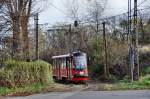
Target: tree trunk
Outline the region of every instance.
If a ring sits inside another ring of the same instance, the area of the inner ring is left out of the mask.
[[[13,27],[13,39],[12,50],[12,54],[14,59],[18,60],[22,58],[22,54],[21,43],[21,37],[20,28],[19,21],[19,17],[15,16],[13,19],[13,25],[12,23]]]
[[[23,56],[23,60],[28,60],[26,61],[30,60],[29,57],[29,43],[28,39],[29,41],[28,34],[29,34],[28,31],[28,20],[26,16],[23,16],[21,19],[21,26],[22,38],[22,42]]]

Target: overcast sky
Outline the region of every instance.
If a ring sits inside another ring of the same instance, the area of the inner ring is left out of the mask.
[[[53,0],[53,5],[56,7],[50,6],[52,5],[47,6],[47,7],[40,15],[40,22],[41,24],[46,23],[48,23],[52,25],[56,23],[57,22],[64,22],[68,21],[68,18],[66,18],[64,3],[63,4],[62,0]],[[127,12],[128,2],[128,0],[108,0],[106,9],[105,13],[108,15],[116,15],[122,13]],[[138,0],[138,3],[142,2],[144,0]],[[56,9],[55,7],[59,8],[61,10]]]

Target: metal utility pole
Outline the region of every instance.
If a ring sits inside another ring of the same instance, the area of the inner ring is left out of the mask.
[[[138,30],[138,25],[137,18],[138,20],[137,13],[137,0],[134,0],[134,38],[136,38],[132,40],[135,40],[133,42],[135,50],[136,54],[135,52],[136,56],[136,60],[135,58],[136,62],[135,60],[136,74],[137,77],[136,80],[140,79],[139,78],[139,39],[138,41],[139,37]]]
[[[107,53],[107,46],[106,33],[105,34],[106,26],[105,28],[106,24],[105,22],[101,23],[103,24],[103,37],[104,49],[105,55],[105,59],[104,72],[105,78],[109,77],[108,76],[108,66]]]
[[[131,35],[133,35],[132,30],[132,13],[131,4],[131,0],[128,0],[128,37],[129,51],[129,62],[130,60],[129,64],[131,79],[132,83],[134,79],[134,71],[133,73],[134,69],[134,50],[132,40],[133,36]]]
[[[35,16],[35,20],[34,18],[35,22],[35,32],[36,36],[35,34],[36,38],[36,48],[35,52],[36,60],[40,59],[39,58],[39,45],[38,40],[39,42],[38,37],[39,39],[38,31],[39,33],[38,28],[38,24],[39,26],[38,22],[39,18],[39,14],[37,13]]]
[[[132,17],[131,12],[132,14],[131,5],[131,0],[128,0],[128,44],[130,44],[130,40],[131,30],[132,19],[131,21]]]
[[[69,24],[69,47],[70,57],[71,57],[72,49],[72,40],[71,42],[72,38],[71,40],[72,37],[71,24]],[[72,64],[72,58],[71,58],[68,60],[70,61],[69,64],[69,76],[70,74],[69,79],[71,79],[72,75],[72,70],[71,72]]]
[[[130,56],[130,63],[131,79],[132,83],[134,80],[138,80],[139,78],[139,48],[138,50],[139,45],[138,41],[139,37],[138,34],[139,36],[138,31],[138,21],[137,23],[138,18],[137,15],[138,17],[137,12],[137,0],[134,0],[134,8],[133,21],[133,25],[132,24],[132,17],[131,13],[132,15],[131,4],[131,0],[128,0],[128,26],[129,24],[128,29],[128,34],[130,35],[129,38],[129,42],[130,54],[129,52]],[[132,29],[132,25],[133,27]],[[133,29],[133,31],[131,30]]]

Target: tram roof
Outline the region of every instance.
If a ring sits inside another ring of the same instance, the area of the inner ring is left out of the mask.
[[[70,54],[65,54],[63,55],[53,56],[52,59],[59,58],[70,57]]]
[[[79,53],[86,54],[83,52],[77,51],[79,52],[73,52],[71,55],[70,53],[62,55],[54,56],[52,56],[52,59],[61,58],[69,57],[75,54]]]

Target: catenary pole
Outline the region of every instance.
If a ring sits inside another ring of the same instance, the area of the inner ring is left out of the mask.
[[[35,30],[36,44],[36,48],[35,52],[36,60],[39,60],[39,38],[38,40],[39,37],[38,32],[39,34],[38,28],[39,30],[39,26],[38,22],[39,18],[39,14],[37,13],[35,16]]]
[[[134,43],[136,55],[136,59],[134,60],[136,60],[135,64],[136,62],[135,66],[136,68],[136,73],[137,71],[136,75],[137,73],[136,77],[137,76],[136,80],[140,79],[139,78],[139,38],[138,27],[138,23],[137,18],[138,20],[137,9],[137,0],[134,0],[134,35],[135,41],[134,42],[136,43]]]

